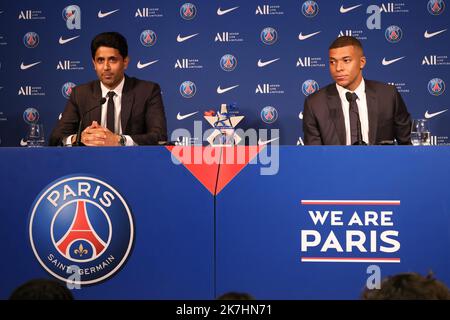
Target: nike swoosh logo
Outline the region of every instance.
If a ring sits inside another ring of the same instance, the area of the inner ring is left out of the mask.
[[[303,111],[299,113],[299,119],[303,120]]]
[[[322,31],[317,31],[319,32],[315,32],[310,34],[304,35],[301,33],[299,34],[298,39],[301,41],[305,40],[316,35],[320,33]]]
[[[424,37],[427,39],[433,37],[446,31],[448,30],[446,29],[444,29],[436,32],[428,33],[427,29],[424,34]]]
[[[142,69],[147,67],[159,61],[160,60],[153,60],[155,61],[151,61],[147,63],[143,63],[142,65],[141,61],[138,61],[137,66],[138,69]]]
[[[218,94],[222,94],[233,89],[238,87],[239,85],[232,86],[227,88],[223,88],[223,90],[220,86],[220,84],[217,88],[217,92]]]
[[[265,145],[271,142],[275,141],[279,139],[279,137],[276,138],[264,141],[261,141],[261,139],[258,139],[258,145],[263,146],[261,145]]]
[[[404,58],[406,57],[404,55],[403,57],[395,58],[397,59],[386,60],[386,58],[383,58],[382,63],[383,66],[386,66],[396,62],[403,59]]]
[[[357,5],[351,7],[345,8],[344,7],[342,4],[340,8],[340,13],[344,14],[353,10],[363,5],[361,4]]]
[[[25,141],[23,140],[25,139],[21,139],[20,144],[20,146],[26,146],[29,144]]]
[[[26,70],[41,63],[41,61],[39,61],[37,62],[25,65],[23,62],[21,63],[20,68],[22,70]]]
[[[437,112],[433,113],[428,113],[428,109],[425,114],[425,118],[428,119],[432,118],[445,112],[449,110],[447,109]]]
[[[103,13],[102,13],[101,9],[98,13],[98,18],[103,18],[108,16],[120,10],[118,9],[115,10]]]
[[[76,39],[77,38],[81,36],[76,36],[71,38],[65,39],[64,40],[61,36],[59,39],[59,44],[61,44],[62,45],[67,43],[71,41]]]
[[[198,111],[184,115],[181,115],[179,111],[177,115],[177,120],[182,120],[194,115],[198,113]]]
[[[229,9],[223,10],[219,7],[217,10],[217,15],[221,16],[222,15],[226,14],[235,10],[240,7],[238,6],[236,7],[234,7]]]
[[[183,42],[198,35],[200,33],[195,33],[197,34],[188,35],[190,36],[181,37],[181,36],[179,33],[177,37],[177,42]]]
[[[261,59],[259,59],[257,64],[259,68],[260,67],[264,67],[274,62],[279,60],[281,58],[278,58],[264,62],[261,61]]]

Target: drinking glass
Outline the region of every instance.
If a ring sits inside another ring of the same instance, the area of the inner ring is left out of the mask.
[[[428,124],[428,121],[425,119],[415,119],[417,120],[413,120],[411,132],[411,140],[412,144],[416,146],[423,145],[430,145],[430,141],[431,135]]]
[[[29,125],[27,136],[27,146],[30,147],[41,147],[45,145],[45,140],[44,136],[43,125],[41,124],[33,123]]]

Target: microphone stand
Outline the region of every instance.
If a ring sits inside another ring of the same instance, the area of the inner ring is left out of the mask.
[[[361,125],[359,117],[359,113],[358,115],[357,124],[357,141],[354,142],[353,145],[367,145],[367,143],[363,141],[362,136]]]

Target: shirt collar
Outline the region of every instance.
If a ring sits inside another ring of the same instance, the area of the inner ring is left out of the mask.
[[[108,89],[100,80],[100,84],[102,92],[102,97],[106,97],[109,91],[114,91],[116,95],[120,97],[122,93],[124,85],[125,80],[125,76],[124,76],[120,83],[112,90]]]
[[[364,77],[361,82],[357,88],[353,92],[357,94],[359,100],[365,93],[365,84]],[[351,91],[341,86],[336,83],[336,87],[338,91],[340,98],[345,97],[346,92],[351,92]]]

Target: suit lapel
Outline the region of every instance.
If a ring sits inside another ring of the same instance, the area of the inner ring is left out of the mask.
[[[133,105],[134,99],[134,94],[132,90],[133,86],[133,81],[129,77],[125,76],[125,81],[122,95],[121,106],[121,120],[122,132],[126,135],[125,131],[127,127],[127,124],[131,114],[131,110]]]
[[[340,98],[335,84],[331,84],[327,89],[328,105],[330,116],[335,126],[338,138],[341,145],[346,145],[346,134],[344,117]]]
[[[375,89],[374,89],[369,80],[365,80],[366,96],[368,113],[369,127],[369,144],[375,144],[376,141],[378,116],[378,103]]]
[[[88,113],[86,118],[90,120],[86,123],[86,127],[92,124],[92,121],[97,121],[100,125],[101,121],[101,108],[100,103],[102,96],[101,88],[100,85],[100,81],[95,81],[93,85],[93,92],[87,107],[88,107],[85,112],[89,110],[93,110]],[[96,108],[94,107],[99,106]]]

